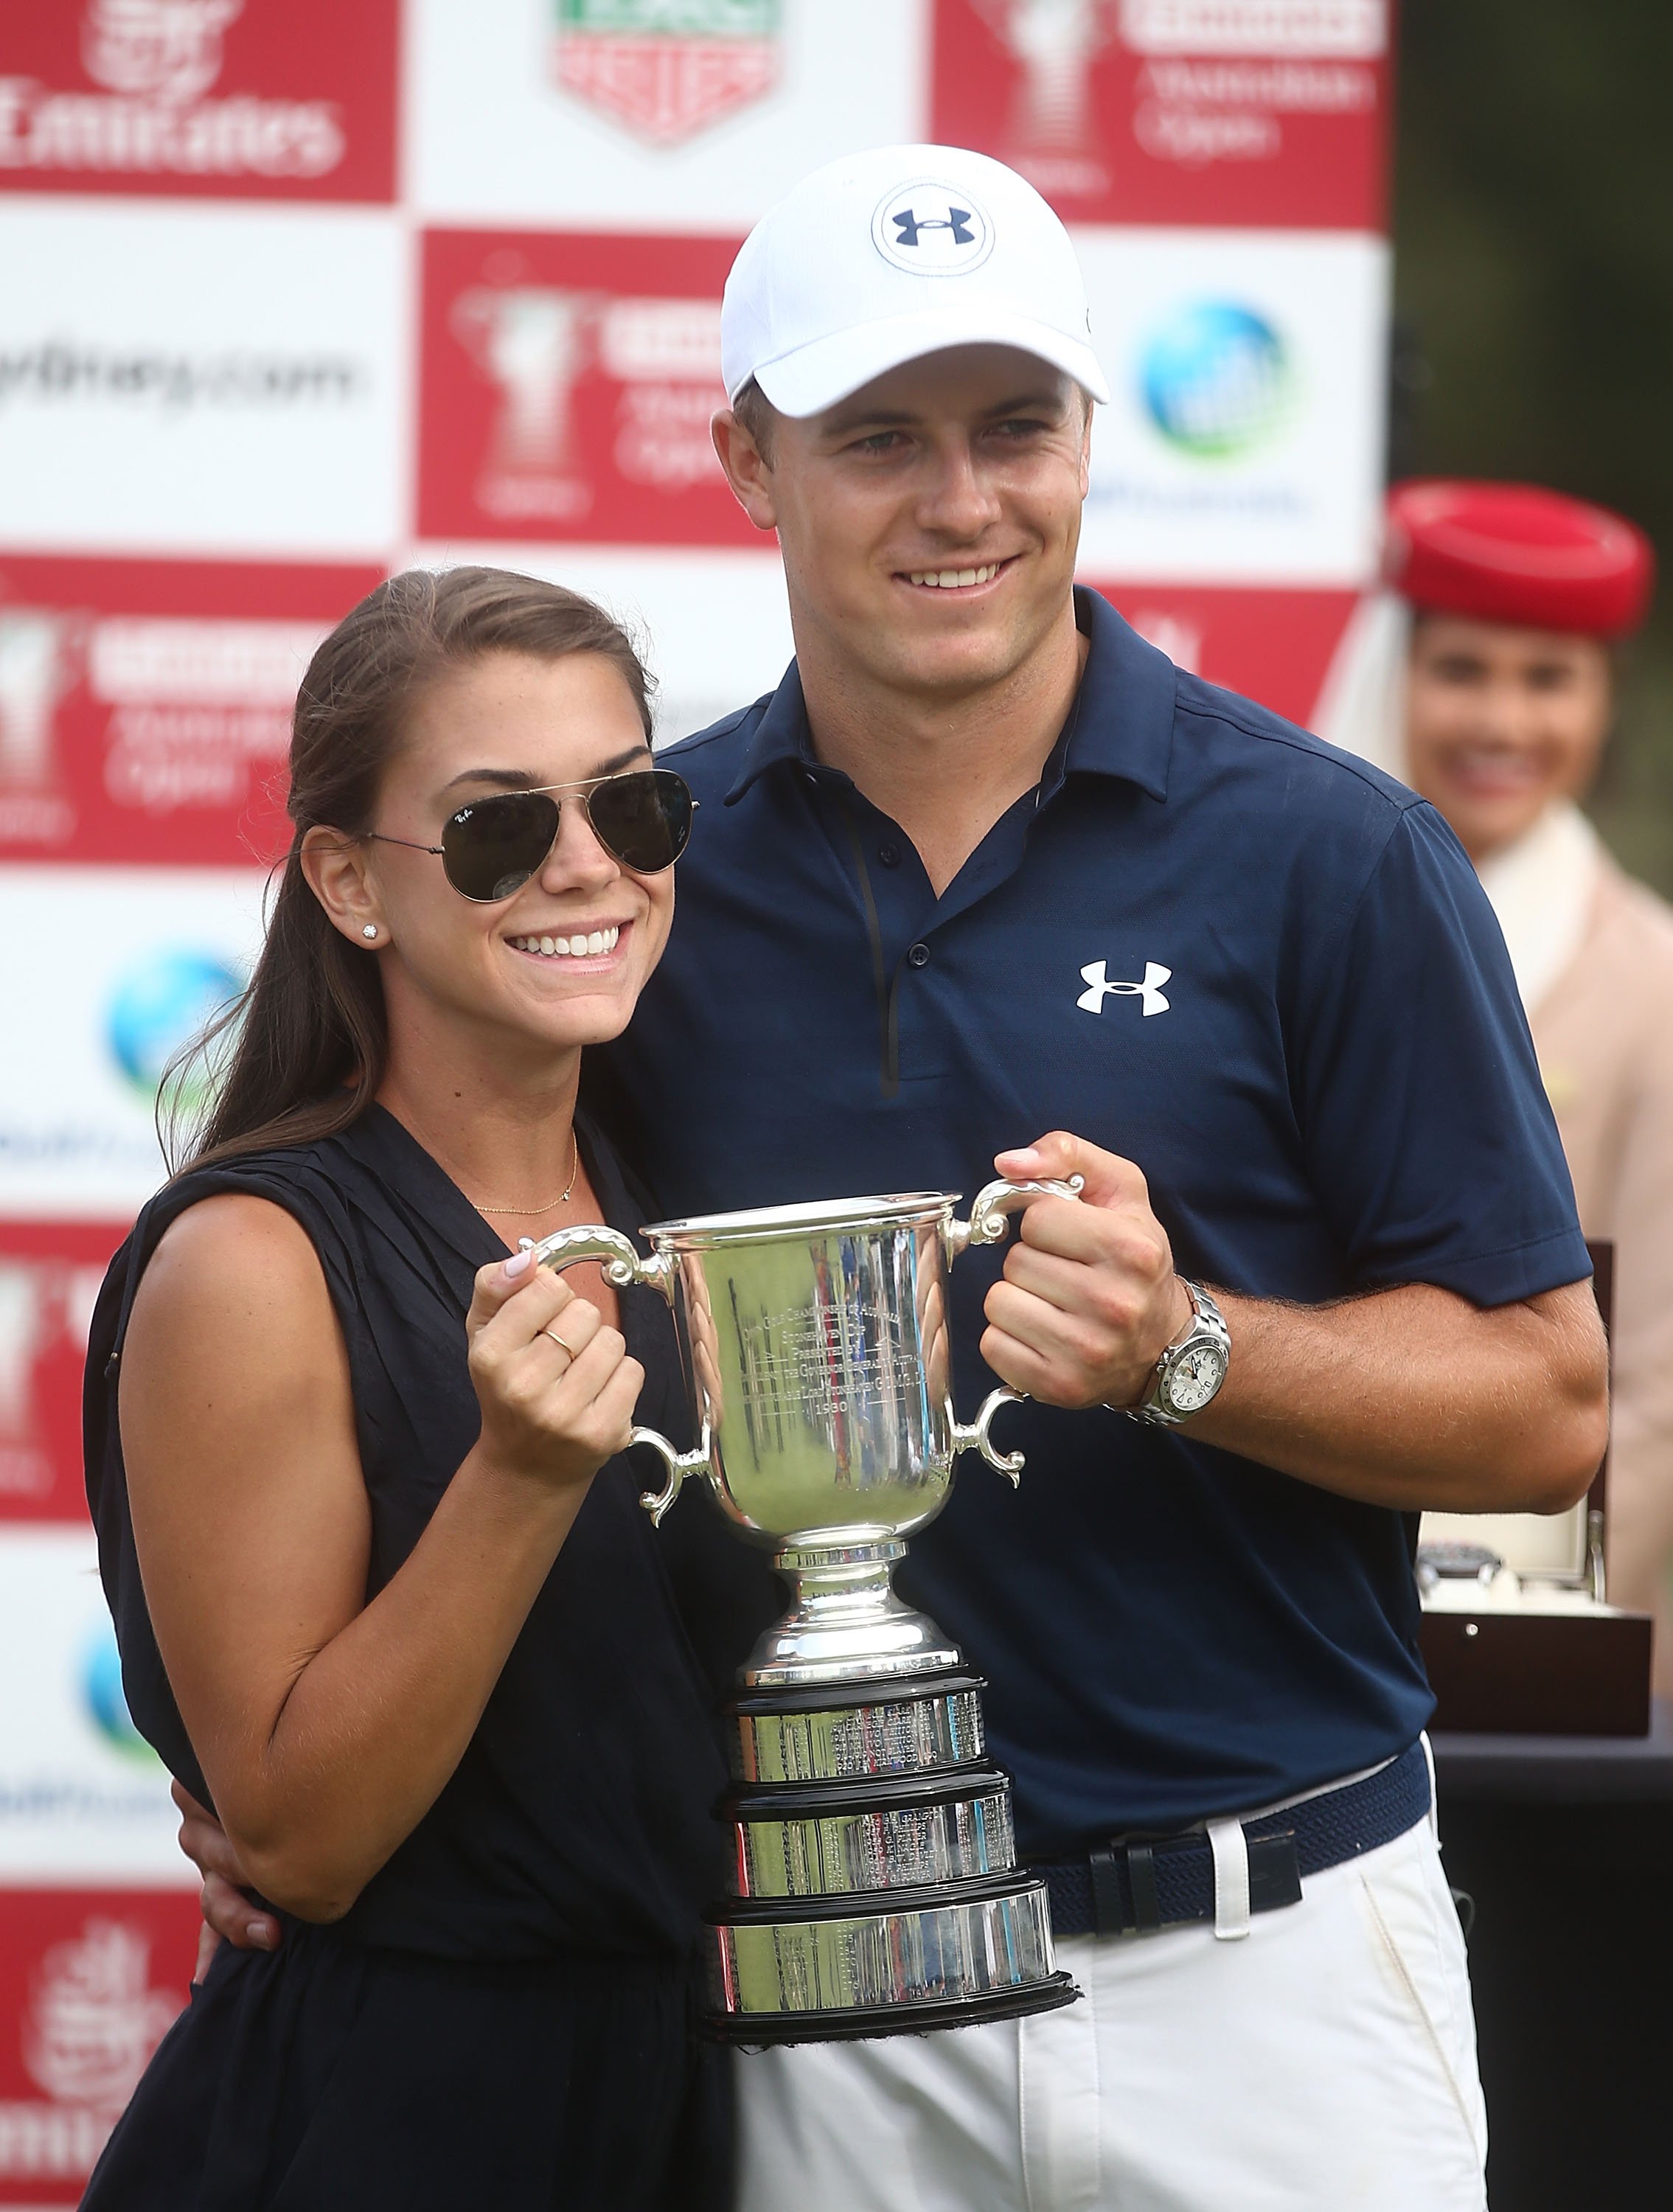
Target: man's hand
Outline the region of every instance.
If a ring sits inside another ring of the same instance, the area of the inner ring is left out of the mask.
[[[213,1814],[176,1780],[170,1791],[182,1817],[179,1837],[180,1848],[203,1876],[199,1903],[204,1922],[192,1981],[201,1984],[222,1937],[239,1948],[277,1949],[281,1939],[281,1926],[272,1917],[252,1905],[244,1870],[228,1836]]]
[[[1132,1405],[1143,1395],[1159,1358],[1193,1319],[1189,1297],[1175,1273],[1168,1237],[1150,1208],[1146,1179],[1134,1164],[1062,1132],[1051,1133],[1030,1146],[997,1156],[998,1173],[1016,1180],[1084,1178],[1080,1200],[1041,1198],[1029,1204],[984,1308],[989,1323],[979,1346],[985,1361],[1004,1382],[1044,1403],[1069,1407]]]
[[[1451,1291],[1416,1281],[1311,1306],[1254,1298],[1210,1283],[1232,1340],[1226,1386],[1190,1425],[1190,1436],[1346,1497],[1404,1510],[1561,1512],[1583,1496],[1605,1447],[1608,1423],[1606,1348],[1590,1285],[1581,1280],[1498,1307],[1479,1307]],[[1018,1181],[1083,1176],[1082,1200],[1033,1200],[988,1298],[982,1355],[1002,1380],[1045,1403],[1076,1407],[1136,1404],[1161,1352],[1185,1332],[1192,1310],[1139,1169],[1061,1132],[997,1158],[999,1172]]]

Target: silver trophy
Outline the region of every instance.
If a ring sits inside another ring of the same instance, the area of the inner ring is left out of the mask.
[[[646,1427],[632,1433],[666,1462],[666,1485],[642,1502],[658,1522],[689,1476],[699,1475],[741,1539],[767,1549],[794,1593],[791,1608],[757,1642],[727,1710],[733,1785],[722,1808],[735,1844],[733,1894],[712,1908],[712,2032],[726,2041],[762,2045],[916,2032],[1052,2009],[1079,1994],[1055,1965],[1045,1883],[1016,1866],[1008,1778],[985,1759],[979,1678],[934,1622],[899,1599],[891,1580],[906,1541],[945,1505],[958,1454],[973,1449],[1014,1484],[1024,1462],[989,1441],[994,1415],[1020,1394],[995,1389],[968,1425],[953,1414],[946,1315],[947,1269],[967,1246],[1002,1241],[1008,1215],[1039,1195],[1076,1196],[1075,1183],[995,1182],[961,1221],[952,1194],[912,1194],[716,1215],[648,1226],[649,1260],[609,1228],[565,1229],[532,1248],[546,1267],[601,1260],[612,1284],[653,1285],[672,1306],[700,1443],[685,1453]]]

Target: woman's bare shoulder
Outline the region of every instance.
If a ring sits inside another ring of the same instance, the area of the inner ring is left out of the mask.
[[[252,1194],[226,1191],[191,1204],[167,1226],[147,1263],[133,1303],[124,1363],[129,1373],[155,1353],[174,1348],[186,1363],[196,1365],[214,1356],[242,1361],[256,1352],[266,1372],[325,1358],[335,1368],[342,1344],[319,1255],[301,1222],[282,1204]]]

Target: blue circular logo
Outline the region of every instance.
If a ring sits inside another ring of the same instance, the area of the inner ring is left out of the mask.
[[[135,1726],[127,1706],[122,1682],[119,1654],[113,1629],[107,1620],[98,1623],[85,1648],[82,1673],[82,1684],[87,1709],[101,1737],[114,1751],[143,1763],[155,1764],[156,1754]]]
[[[1152,334],[1144,349],[1140,381],[1147,412],[1169,442],[1197,457],[1222,459],[1243,454],[1270,437],[1286,419],[1293,394],[1294,376],[1284,343],[1272,325],[1248,307],[1225,301],[1208,301],[1183,308]]]
[[[165,1070],[173,1057],[242,992],[241,979],[222,958],[194,951],[172,951],[154,954],[121,978],[108,1009],[108,1037],[114,1057],[130,1082],[149,1099],[155,1099]]]

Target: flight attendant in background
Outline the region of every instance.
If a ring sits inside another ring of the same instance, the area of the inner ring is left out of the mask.
[[[1396,486],[1389,499],[1386,593],[1363,606],[1315,718],[1321,734],[1401,776],[1441,811],[1475,863],[1505,933],[1589,1237],[1615,1240],[1616,1270],[1608,1573],[1612,1601],[1656,1613],[1656,1688],[1673,1695],[1673,1615],[1668,1590],[1673,1555],[1673,908],[1615,863],[1578,805],[1593,782],[1613,717],[1614,648],[1642,623],[1653,585],[1654,557],[1646,537],[1625,519],[1557,493],[1522,486],[1426,479]]]

